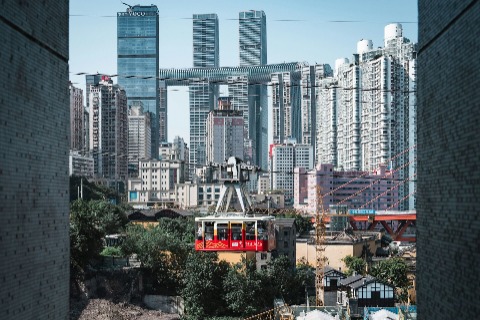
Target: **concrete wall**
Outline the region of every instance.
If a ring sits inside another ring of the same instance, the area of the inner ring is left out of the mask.
[[[69,203],[68,156],[70,139],[68,73],[68,21],[69,1],[0,1],[0,8],[0,171],[0,250],[2,258],[0,262],[0,319],[67,319],[69,308]]]
[[[184,300],[179,296],[174,296],[152,295],[144,295],[143,301],[147,306],[147,307],[155,310],[159,310],[166,313],[184,315]]]
[[[480,281],[480,229],[479,210],[480,188],[480,111],[479,78],[480,62],[479,56],[480,42],[480,1],[462,0],[419,0],[418,102],[418,174],[417,221],[417,298],[419,319],[475,319],[480,313],[480,305],[478,301],[478,285]]]

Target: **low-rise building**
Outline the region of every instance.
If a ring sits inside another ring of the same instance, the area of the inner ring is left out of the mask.
[[[94,176],[94,160],[92,156],[86,155],[82,155],[80,152],[71,150],[69,156],[69,172],[70,176],[78,176],[90,178]]]

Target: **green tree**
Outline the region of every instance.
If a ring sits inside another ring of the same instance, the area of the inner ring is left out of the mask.
[[[304,259],[298,263],[296,267],[296,280],[300,286],[299,288],[297,300],[298,298],[298,304],[305,303],[304,297],[305,295],[305,290],[308,290],[308,288],[315,288],[315,276],[316,272],[315,268],[309,265],[306,261],[306,259]]]
[[[361,258],[355,257],[350,255],[346,255],[342,260],[345,264],[348,269],[345,273],[348,276],[350,276],[355,272],[360,275],[365,275],[366,273],[366,262]]]
[[[261,274],[257,272],[255,262],[254,260],[246,260],[244,257],[241,262],[234,265],[230,269],[223,283],[225,294],[225,299],[228,309],[232,315],[245,317],[259,312],[272,304],[267,293],[266,286],[267,281],[263,278]]]
[[[217,254],[214,252],[201,252],[193,251],[187,256],[185,272],[183,279],[183,288],[180,293],[184,300],[186,319],[204,319],[212,317],[225,315],[226,311],[226,306],[223,298],[225,294],[223,287],[223,282],[230,266],[225,261],[217,262]]]
[[[282,213],[277,215],[277,218],[293,218],[295,219],[295,223],[296,231],[300,235],[308,232],[313,229],[313,224],[310,217],[302,215],[295,210],[291,211]]]
[[[297,303],[299,298],[298,294],[302,289],[301,283],[296,280],[294,268],[292,267],[290,259],[286,255],[282,255],[269,261],[266,269],[263,271],[265,274],[264,286],[270,290],[270,294],[267,294],[271,300],[270,305],[275,297],[282,297],[287,304],[292,304]]]
[[[70,249],[71,265],[74,272],[83,270],[91,259],[98,257],[103,248],[103,238],[106,234],[122,232],[127,222],[127,218],[125,212],[119,207],[101,200],[85,201],[79,199],[71,203],[70,214]]]
[[[371,275],[382,281],[383,281],[393,286],[399,290],[399,294],[397,296],[397,300],[401,302],[406,302],[408,295],[408,291],[409,281],[407,276],[408,268],[404,260],[400,257],[395,257],[393,258],[387,259],[380,262],[371,269]]]

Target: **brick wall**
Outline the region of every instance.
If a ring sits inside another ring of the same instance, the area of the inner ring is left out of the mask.
[[[479,53],[480,47],[480,1],[419,0],[418,106],[418,178],[417,231],[418,256],[417,265],[418,294],[417,298],[419,319],[476,319],[480,313],[480,305],[478,301],[478,287],[480,283],[480,135],[480,83],[479,79],[480,63]]]
[[[0,9],[0,184],[0,319],[68,319],[69,271],[69,223],[68,156],[69,138],[68,53],[68,1],[1,1]]]

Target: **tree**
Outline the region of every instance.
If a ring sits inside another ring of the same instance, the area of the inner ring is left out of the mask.
[[[295,224],[297,233],[301,235],[302,234],[306,233],[313,229],[313,224],[311,220],[308,216],[304,216],[297,212],[298,211],[292,210],[294,211],[279,214],[278,213],[277,218],[294,218],[295,220]]]
[[[273,300],[269,301],[270,297],[267,290],[268,285],[261,273],[257,273],[255,261],[243,258],[241,262],[234,265],[229,271],[223,283],[225,294],[225,299],[228,309],[232,315],[241,316],[245,317],[259,312],[272,304]]]
[[[406,302],[408,295],[408,291],[409,281],[407,275],[408,267],[403,259],[399,257],[395,257],[393,258],[387,259],[380,262],[371,269],[371,275],[382,281],[383,281],[395,287],[400,291],[396,298],[401,302]]]
[[[348,276],[350,276],[355,272],[360,275],[365,275],[366,273],[366,263],[363,259],[349,255],[348,255],[342,259],[348,269],[349,270],[344,273]]]
[[[187,257],[185,271],[182,283],[183,287],[181,291],[181,295],[184,300],[186,319],[203,319],[218,316],[225,315],[226,311],[226,306],[223,298],[225,294],[223,287],[223,282],[230,266],[225,261],[217,262],[217,254],[214,252],[202,252],[192,251]]]
[[[99,200],[91,201],[85,201],[78,199],[71,203],[70,214],[70,244],[71,254],[70,252],[72,271],[82,271],[87,265],[90,260],[98,257],[103,248],[103,237],[107,234],[122,232],[128,220],[124,211],[119,207],[104,201]]]

